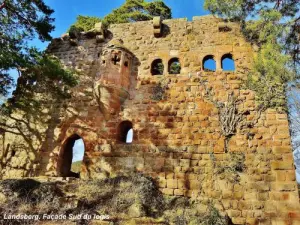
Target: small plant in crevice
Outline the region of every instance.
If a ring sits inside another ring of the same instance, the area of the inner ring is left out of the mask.
[[[212,153],[210,157],[212,161],[213,168],[214,174],[219,176],[221,179],[225,179],[232,183],[236,184],[240,182],[240,174],[238,173],[244,172],[246,168],[245,163],[245,154],[243,153],[237,152],[239,153],[229,153],[229,159],[225,161],[218,163],[217,163],[213,153]]]
[[[202,224],[200,225],[228,225],[229,223],[226,215],[225,217],[221,215],[218,209],[217,210],[211,201],[208,205],[207,209],[207,213],[206,214],[202,220],[204,221],[200,223]]]
[[[152,99],[157,101],[164,100],[166,97],[166,90],[168,89],[169,81],[168,79],[163,79],[161,80],[153,87],[152,92]]]

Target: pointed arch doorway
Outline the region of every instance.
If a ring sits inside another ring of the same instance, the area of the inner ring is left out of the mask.
[[[85,148],[83,139],[79,136],[79,135],[75,134],[71,136],[70,136],[64,143],[61,149],[58,160],[57,170],[58,176],[65,177],[74,177],[79,178],[80,176],[80,170],[83,159]]]

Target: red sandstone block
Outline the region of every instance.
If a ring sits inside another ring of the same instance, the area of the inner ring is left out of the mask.
[[[268,182],[273,181],[277,180],[276,179],[276,176],[274,175],[265,175],[264,178],[264,180]]]
[[[237,199],[242,199],[244,194],[243,192],[233,192],[233,198],[239,200]]]
[[[292,220],[292,225],[300,225],[300,219],[295,219],[297,220]]]
[[[185,196],[192,198],[190,197],[196,197],[198,195],[199,191],[197,190],[187,190],[185,194]]]
[[[248,218],[250,217],[246,218],[246,224],[249,225],[256,225],[257,223],[257,219],[253,218]]]
[[[290,194],[289,193],[277,192],[270,192],[270,199],[273,200],[280,201],[284,201],[289,200],[290,196]]]
[[[293,169],[293,163],[291,162],[275,161],[272,161],[274,162],[271,162],[271,169],[274,170],[289,170]]]
[[[166,195],[173,195],[174,193],[174,189],[164,188],[160,190],[162,191],[162,193]]]
[[[166,188],[167,187],[167,183],[165,179],[159,179],[159,187],[162,188]]]
[[[166,179],[173,179],[174,177],[174,173],[166,173]]]
[[[260,181],[264,180],[264,176],[263,175],[255,174],[252,178],[253,181]]]
[[[293,162],[294,161],[293,154],[292,152],[288,153],[284,153],[286,154],[282,155],[283,159],[283,161],[288,161]]]
[[[198,149],[198,153],[208,153],[209,151],[208,152],[208,147],[203,146],[199,146]]]
[[[191,190],[200,190],[201,185],[200,181],[194,180],[189,180],[189,186]]]
[[[246,220],[246,219],[242,217],[238,217],[236,218],[232,218],[232,222],[235,224],[245,224]]]
[[[286,181],[295,181],[296,179],[295,171],[293,170],[289,171],[287,171],[286,174]]]
[[[233,196],[233,192],[231,191],[223,190],[222,195],[224,200],[225,199],[231,199]]]
[[[186,179],[191,180],[197,180],[197,179],[199,176],[195,174],[191,173],[187,173],[186,175]]]
[[[280,120],[287,120],[287,115],[285,114],[276,114],[277,119]]]
[[[256,182],[252,183],[249,183],[249,188],[254,190],[261,191],[269,191],[270,189],[270,185],[265,183],[266,182]]]
[[[186,191],[181,189],[175,189],[174,191],[174,195],[179,196],[184,196]]]
[[[290,225],[290,222],[288,220],[280,219],[272,219],[272,225]]]
[[[278,183],[273,183],[272,185],[272,189],[278,191],[295,191],[297,187],[296,183],[294,182],[284,182],[280,183],[276,182]]]
[[[197,122],[198,121],[198,117],[196,116],[190,116],[189,119],[190,122]]]
[[[196,159],[194,160],[198,159],[197,160],[201,159],[201,155],[199,154],[192,154],[192,159]]]
[[[187,180],[183,179],[178,179],[178,188],[181,189],[187,189]]]
[[[276,171],[276,180],[279,181],[285,181],[286,179],[286,171]]]
[[[282,141],[278,140],[276,140],[268,142],[268,145],[273,146],[282,146]]]
[[[267,201],[269,198],[269,193],[268,192],[266,193],[258,193],[257,195],[257,199],[260,201]]]
[[[287,153],[293,152],[292,151],[290,146],[274,146],[272,149],[274,154],[278,154]]]
[[[211,197],[217,199],[218,199],[222,196],[222,192],[220,191],[212,191],[211,193]]]
[[[178,188],[178,184],[177,179],[168,179],[167,182],[167,188],[175,189]]]
[[[279,124],[278,123],[278,121],[276,120],[265,120],[264,122],[264,126],[267,127],[271,126]]]
[[[266,117],[267,120],[276,120],[276,115],[274,114],[267,114]]]
[[[186,174],[184,173],[175,173],[175,178],[178,179],[184,179]]]
[[[287,132],[286,134],[281,134],[275,135],[273,136],[274,140],[279,140],[286,139],[290,138],[290,136]]]
[[[241,215],[241,211],[237,210],[229,210],[228,212],[228,216],[231,217],[239,217]]]

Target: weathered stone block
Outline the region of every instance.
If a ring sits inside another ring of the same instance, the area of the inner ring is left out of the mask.
[[[177,179],[168,179],[167,182],[167,188],[174,189],[178,188],[178,184]]]
[[[291,170],[293,168],[293,164],[294,163],[290,162],[274,161],[272,162],[271,163],[271,169],[274,170]]]

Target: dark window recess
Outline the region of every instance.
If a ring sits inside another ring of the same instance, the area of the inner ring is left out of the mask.
[[[219,32],[229,32],[233,29],[231,27],[224,25],[223,26],[219,26]]]
[[[118,141],[125,143],[131,143],[133,138],[133,133],[132,129],[133,127],[131,122],[129,121],[124,121],[120,123],[118,130]],[[131,133],[132,137],[130,138],[127,136],[131,134],[130,133]],[[128,139],[132,139],[129,142]],[[128,132],[130,131],[132,132]]]
[[[128,67],[129,64],[128,61],[125,61],[124,64],[125,67]]]
[[[115,65],[120,62],[120,57],[116,54],[114,54],[112,58],[112,61],[114,64]]]
[[[168,70],[169,74],[180,74],[181,70],[181,65],[178,58],[173,58],[169,61],[168,66]]]
[[[154,75],[163,75],[164,70],[164,66],[162,61],[161,59],[157,59],[153,61],[151,65],[151,74]]]

